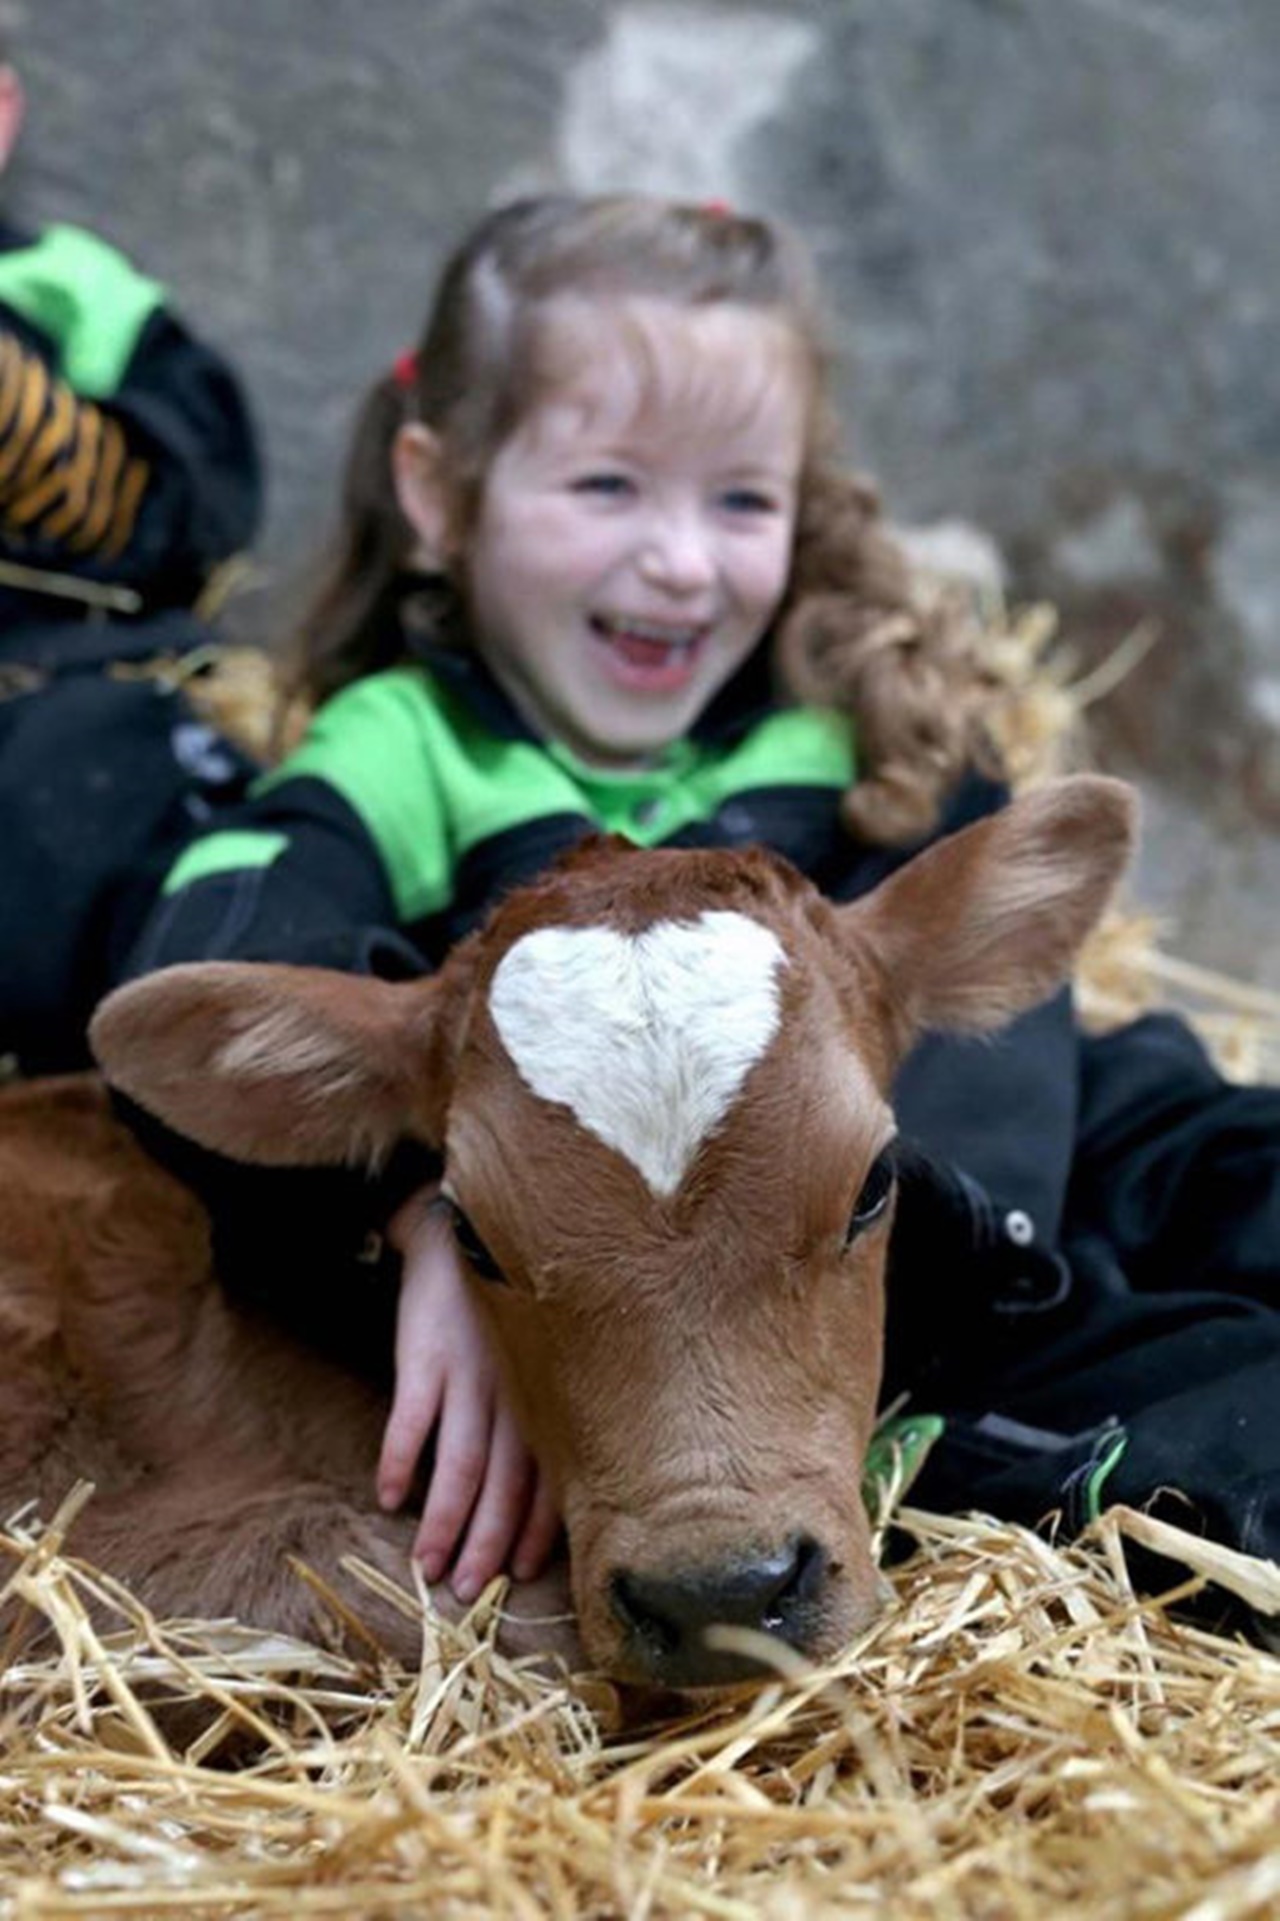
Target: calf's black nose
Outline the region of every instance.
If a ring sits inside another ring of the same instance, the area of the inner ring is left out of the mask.
[[[803,1648],[829,1559],[814,1539],[800,1534],[770,1553],[740,1557],[712,1566],[701,1566],[661,1575],[622,1570],[613,1575],[610,1598],[615,1615],[627,1632],[632,1661],[649,1679],[671,1687],[711,1686],[760,1674],[760,1665],[745,1655],[707,1647],[705,1630],[720,1625],[747,1627]]]

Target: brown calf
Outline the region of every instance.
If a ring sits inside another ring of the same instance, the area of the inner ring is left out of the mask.
[[[821,1658],[873,1615],[878,1589],[859,1484],[879,1383],[884,1256],[892,1209],[890,1085],[902,1054],[925,1028],[985,1032],[1046,995],[1064,978],[1119,875],[1132,837],[1132,803],[1117,783],[1082,778],[1045,788],[916,859],[861,903],[834,908],[784,864],[760,852],[642,851],[601,842],[509,900],[433,979],[394,985],[311,970],[215,963],[173,968],[117,991],[94,1020],[93,1042],[109,1079],[170,1124],[217,1151],[273,1164],[375,1160],[406,1134],[445,1149],[446,1191],[466,1223],[462,1242],[529,1438],[553,1478],[568,1526],[573,1601],[587,1658],[620,1679],[688,1688],[734,1676],[742,1664],[703,1640],[713,1622],[767,1631]],[[202,1210],[111,1118],[100,1087],[87,1081],[22,1088],[4,1097],[0,1168],[0,1329],[7,1355],[0,1409],[0,1502],[57,1498],[77,1474],[98,1483],[77,1545],[135,1583],[153,1606],[300,1629],[307,1601],[282,1564],[292,1550],[330,1576],[348,1552],[403,1572],[412,1521],[377,1515],[371,1486],[384,1409],[374,1393],[230,1305],[213,1280]]]

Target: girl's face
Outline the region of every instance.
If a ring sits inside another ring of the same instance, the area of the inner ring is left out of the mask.
[[[780,319],[739,307],[684,308],[669,302],[561,303],[550,322],[554,378],[495,456],[486,476],[477,517],[461,557],[464,590],[476,644],[525,719],[590,762],[621,767],[641,763],[683,736],[757,644],[779,607],[790,569],[810,389],[794,336]]]

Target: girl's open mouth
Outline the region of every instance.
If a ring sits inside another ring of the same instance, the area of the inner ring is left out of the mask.
[[[683,686],[691,676],[700,648],[711,630],[709,624],[678,626],[618,616],[592,615],[589,624],[594,637],[607,649],[611,669],[625,684],[639,691],[667,692]]]

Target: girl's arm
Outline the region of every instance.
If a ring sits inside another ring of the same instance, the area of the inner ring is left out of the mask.
[[[395,902],[377,848],[362,821],[338,793],[316,780],[289,782],[237,808],[217,830],[192,843],[167,877],[133,951],[118,964],[124,979],[183,961],[217,959],[268,961],[320,966],[390,978],[410,978],[428,971],[427,959],[400,925]]]
[[[508,1564],[516,1578],[533,1578],[543,1567],[559,1529],[559,1518],[548,1484],[520,1434],[488,1337],[461,1271],[446,1213],[436,1205],[436,1189],[421,1189],[392,1218],[388,1238],[404,1257],[397,1331],[395,1391],[378,1470],[378,1494],[383,1507],[396,1508],[405,1500],[425,1445],[434,1428],[435,1441],[426,1502],[414,1548],[429,1580],[440,1579],[452,1562],[451,1584],[460,1601],[469,1602]]]
[[[311,1339],[341,1353],[344,1333],[369,1363],[394,1364],[394,1395],[376,1485],[383,1506],[398,1508],[407,1497],[425,1445],[435,1431],[427,1497],[415,1548],[432,1580],[448,1571],[460,1598],[470,1599],[506,1564],[520,1577],[538,1571],[554,1539],[559,1523],[546,1483],[522,1441],[444,1220],[433,1206],[425,1154],[405,1146],[377,1180],[345,1168],[274,1171],[246,1167],[170,1140],[163,1156],[200,1190],[213,1217],[220,1268],[229,1284]],[[206,958],[271,959],[398,976],[422,973],[427,963],[402,928],[388,842],[421,847],[427,860],[444,836],[430,815],[430,776],[402,783],[412,819],[400,814],[401,788],[384,793],[378,782],[387,753],[406,752],[405,739],[362,738],[360,723],[377,717],[377,700],[353,690],[319,730],[348,789],[320,777],[313,740],[309,758],[290,763],[228,824],[195,845],[179,863],[130,963],[134,974],[176,961]],[[402,1264],[359,1265],[359,1243],[382,1226]],[[351,772],[371,767],[367,789]],[[335,724],[354,713],[354,728]]]

